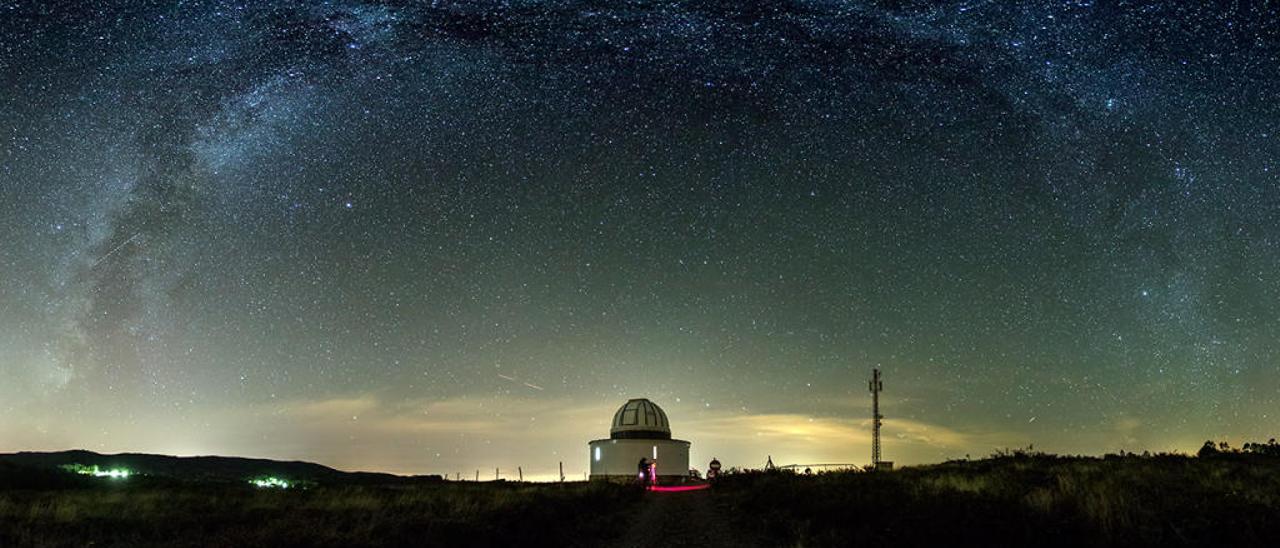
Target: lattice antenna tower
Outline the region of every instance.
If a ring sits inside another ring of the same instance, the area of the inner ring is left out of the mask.
[[[872,379],[869,383],[869,389],[873,396],[873,429],[872,452],[872,467],[877,470],[880,466],[881,460],[881,428],[883,416],[880,412],[879,403],[879,395],[883,388],[883,384],[881,380],[881,373],[879,369],[875,367]]]

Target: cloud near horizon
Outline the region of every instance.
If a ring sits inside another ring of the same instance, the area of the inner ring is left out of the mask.
[[[443,399],[394,399],[370,392],[316,400],[301,399],[248,406],[220,415],[218,423],[191,423],[180,417],[148,417],[149,429],[119,432],[113,422],[48,425],[22,432],[0,426],[0,434],[8,443],[1,450],[53,450],[82,448],[103,452],[151,452],[189,456],[214,454],[318,462],[338,469],[474,477],[478,469],[481,479],[492,478],[496,467],[504,477],[514,477],[519,466],[528,480],[556,480],[559,462],[564,463],[567,478],[580,478],[588,468],[586,442],[607,436],[616,401],[580,402],[570,398],[511,398],[463,397]],[[733,467],[760,468],[771,457],[776,465],[829,463],[862,465],[869,461],[871,422],[868,418],[830,416],[857,410],[856,402],[834,402],[821,410],[825,415],[779,411],[755,412],[674,402],[663,404],[672,420],[674,437],[692,441],[691,466],[702,470],[713,456]],[[888,418],[884,428],[884,458],[902,465],[924,464],[968,456],[982,457],[1002,448],[1026,446],[1041,439],[1025,432],[965,430],[944,424],[901,418]],[[1141,420],[1120,416],[1110,428],[1096,432],[1097,441],[1131,449],[1143,446]],[[92,433],[101,441],[91,446],[73,445],[66,440],[81,439]],[[1037,447],[1071,454],[1076,448],[1036,442]]]
[[[320,400],[298,400],[244,407],[222,417],[220,426],[199,428],[185,427],[177,419],[145,434],[116,437],[94,449],[106,451],[152,451],[184,455],[219,454],[313,461],[343,469],[381,471],[408,474],[442,474],[491,477],[495,468],[512,471],[523,466],[526,478],[553,479],[562,460],[569,478],[578,477],[587,469],[586,442],[607,436],[616,403],[578,403],[570,399],[509,399],[472,398],[391,400],[369,393]],[[797,463],[864,463],[869,456],[870,421],[856,418],[845,419],[792,413],[743,413],[725,409],[704,409],[677,403],[664,406],[672,418],[675,437],[692,441],[692,466],[699,468],[714,455],[732,466],[759,468],[771,456],[778,465]],[[910,420],[887,420],[884,438],[886,457],[904,464],[928,462],[1000,445],[1001,434],[963,432],[946,426]]]

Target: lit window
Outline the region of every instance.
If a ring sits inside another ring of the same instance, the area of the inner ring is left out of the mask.
[[[653,460],[657,460],[658,456],[657,451],[657,445],[653,446]]]
[[[594,460],[598,462],[599,461],[601,460],[601,448],[597,446],[597,447],[594,448]]]

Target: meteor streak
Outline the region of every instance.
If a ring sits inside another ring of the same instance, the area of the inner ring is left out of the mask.
[[[140,237],[142,233],[135,233],[135,234],[114,248],[109,252],[98,259],[90,268],[91,271],[107,259],[112,256],[125,246]]]

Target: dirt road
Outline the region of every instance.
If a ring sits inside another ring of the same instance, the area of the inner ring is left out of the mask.
[[[702,547],[750,547],[756,544],[742,538],[731,526],[727,512],[716,504],[716,500],[711,491],[695,491],[672,493],[651,492],[646,494],[639,513],[628,531],[616,545],[627,548],[679,546]]]

